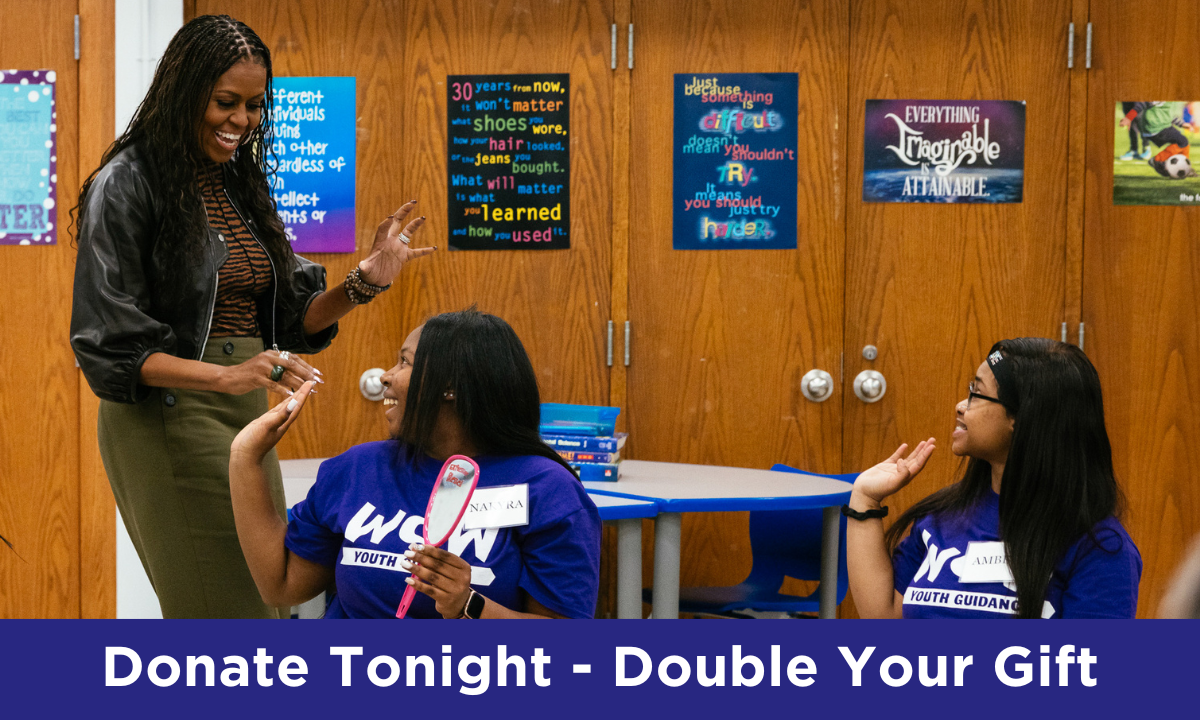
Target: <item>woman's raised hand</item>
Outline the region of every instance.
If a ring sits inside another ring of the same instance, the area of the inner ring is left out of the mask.
[[[315,383],[310,381],[302,384],[294,395],[286,399],[249,424],[238,433],[231,446],[231,460],[248,459],[258,464],[272,448],[280,441],[297,417]]]
[[[359,264],[362,279],[371,285],[384,286],[391,284],[407,261],[433,253],[437,247],[413,247],[407,242],[415,239],[417,233],[424,223],[424,216],[419,217],[404,225],[405,221],[415,209],[417,201],[412,200],[400,207],[394,214],[387,217],[378,226],[373,246],[370,255]]]
[[[292,353],[267,350],[239,364],[222,368],[218,391],[236,395],[244,394],[264,386],[275,393],[286,395],[298,390],[305,382],[324,383],[320,372]],[[283,373],[272,380],[276,367],[283,367]]]
[[[860,474],[854,483],[852,493],[878,508],[884,499],[898,491],[910,482],[922,469],[935,448],[935,441],[933,437],[919,443],[912,453],[904,457],[908,444],[902,444],[887,460],[872,467]]]

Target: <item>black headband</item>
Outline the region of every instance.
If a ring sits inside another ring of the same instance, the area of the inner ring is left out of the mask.
[[[1011,414],[1015,415],[1019,408],[1019,396],[1017,392],[1013,372],[1013,363],[1002,351],[1002,341],[996,343],[987,357],[987,362],[997,382],[997,395],[1002,404]]]

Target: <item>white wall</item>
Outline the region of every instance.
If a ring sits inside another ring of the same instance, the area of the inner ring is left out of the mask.
[[[115,124],[117,135],[123,133],[149,86],[159,59],[174,33],[182,26],[183,16],[182,0],[115,0]],[[158,602],[118,511],[117,522],[117,618],[162,618]]]

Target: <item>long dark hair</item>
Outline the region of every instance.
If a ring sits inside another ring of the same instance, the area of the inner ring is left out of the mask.
[[[149,162],[163,206],[153,251],[155,301],[168,307],[195,300],[182,294],[192,285],[186,281],[203,260],[207,238],[207,221],[197,175],[208,160],[199,141],[199,128],[216,81],[239,61],[248,59],[265,67],[267,79],[261,122],[228,164],[227,185],[250,217],[256,233],[276,263],[280,285],[288,286],[294,256],[266,180],[277,165],[272,146],[272,100],[273,79],[270,51],[252,28],[228,16],[204,15],[191,20],[174,35],[161,58],[150,87],[124,133],[106,151],[99,167],[86,179],[72,213],[81,228],[90,189],[97,174],[120,152],[136,144]]]
[[[1088,535],[1098,546],[1092,528],[1108,516],[1120,514],[1124,499],[1114,475],[1110,442],[1106,431],[1100,382],[1094,366],[1078,347],[1044,338],[1021,338],[996,342],[989,354],[999,351],[1011,366],[1011,380],[997,395],[1014,420],[1012,438],[1002,477],[999,504],[999,529],[1017,589],[1018,618],[1039,618],[1053,570],[1071,544]],[[991,464],[972,457],[961,480],[916,503],[896,520],[886,535],[890,547],[894,548],[907,528],[917,519],[929,515],[963,517],[985,496],[991,485]]]
[[[399,438],[420,453],[428,449],[446,389],[455,392],[454,407],[470,438],[482,453],[504,455],[538,455],[554,460],[575,474],[567,462],[539,438],[540,397],[535,373],[521,341],[511,327],[501,318],[480,312],[473,307],[463,311],[432,316],[424,325],[413,362]]]

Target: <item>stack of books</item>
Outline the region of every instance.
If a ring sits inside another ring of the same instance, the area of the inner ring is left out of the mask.
[[[543,403],[540,433],[544,442],[559,453],[579,474],[582,481],[618,481],[621,450],[627,437],[626,433],[615,433],[615,422],[620,408]]]

